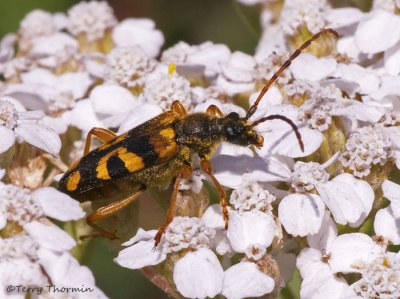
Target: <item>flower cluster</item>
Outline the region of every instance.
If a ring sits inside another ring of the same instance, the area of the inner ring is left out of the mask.
[[[246,108],[254,104],[263,87],[290,55],[313,35],[328,27],[338,31],[339,37],[326,30],[296,57],[263,96],[254,114],[246,122],[246,126],[271,115],[281,115],[279,119],[258,123],[253,129],[265,140],[262,147],[246,147],[224,142],[217,148],[210,148],[213,177],[200,172],[196,155],[192,157],[193,175],[173,189],[176,196],[168,214],[168,225],[155,248],[156,230],[145,230],[125,224],[128,236],[114,262],[123,267],[142,270],[161,289],[173,297],[205,298],[222,295],[228,298],[258,297],[267,294],[273,298],[292,280],[296,266],[301,276],[300,297],[305,299],[334,298],[399,298],[399,254],[394,252],[392,244],[400,246],[400,186],[393,181],[399,181],[400,157],[400,33],[400,4],[396,1],[375,1],[367,13],[353,7],[336,8],[332,1],[285,0],[277,6],[269,0],[239,0],[248,6],[260,2],[262,33],[254,55],[230,50],[228,46],[207,41],[196,46],[182,41],[162,51],[164,37],[152,20],[131,18],[118,22],[110,5],[102,1],[83,2],[71,7],[67,13],[50,13],[36,9],[24,17],[17,33],[5,36],[0,43],[0,269],[0,283],[41,287],[52,284],[68,287],[85,284],[94,288],[93,298],[107,297],[95,285],[93,274],[70,253],[77,242],[68,233],[54,224],[51,219],[70,223],[75,231],[88,230],[84,224],[71,222],[82,218],[85,214],[78,202],[54,188],[59,174],[68,168],[64,165],[79,159],[85,146],[83,139],[93,127],[100,127],[121,134],[171,109],[174,101],[180,101],[188,113],[205,113],[212,104],[225,115],[234,112],[245,118]],[[169,196],[168,184],[149,188],[160,189],[161,196]],[[22,294],[6,294],[2,288],[0,297]],[[165,168],[175,164],[166,159]]]

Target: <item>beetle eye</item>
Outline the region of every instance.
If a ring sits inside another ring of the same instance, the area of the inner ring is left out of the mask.
[[[237,136],[237,132],[238,133],[233,127],[229,126],[226,129],[226,133],[228,136],[229,137],[233,137]]]

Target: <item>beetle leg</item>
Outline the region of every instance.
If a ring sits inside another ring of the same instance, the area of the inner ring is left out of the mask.
[[[189,178],[193,170],[191,166],[189,165],[188,165],[183,168],[177,176],[175,180],[171,197],[168,210],[167,215],[166,221],[163,224],[159,229],[154,239],[155,241],[155,248],[157,247],[161,240],[162,236],[170,223],[172,222],[175,216],[176,210],[176,204],[178,193],[179,187],[179,183],[184,179]]]
[[[215,176],[214,176],[211,162],[207,159],[202,159],[200,162],[201,169],[206,172],[211,179],[216,188],[220,198],[220,203],[224,220],[225,222],[225,229],[229,228],[228,227],[229,217],[227,206],[226,192],[225,191]]]
[[[206,113],[212,116],[222,117],[224,116],[222,112],[217,106],[212,104],[213,105],[211,105],[207,108]]]
[[[108,231],[101,228],[97,225],[94,222],[111,216],[120,210],[126,207],[140,196],[145,190],[145,188],[140,188],[137,192],[126,198],[116,202],[114,202],[106,206],[100,208],[91,214],[86,218],[88,224],[96,230],[101,235],[111,240],[118,239],[113,233]]]
[[[84,155],[85,155],[89,152],[91,143],[91,139],[92,135],[96,136],[98,138],[103,142],[105,143],[117,137],[117,135],[113,132],[107,129],[101,128],[93,128],[88,132],[87,136],[84,151]]]
[[[171,106],[171,110],[178,114],[181,117],[183,117],[187,115],[187,112],[185,108],[181,103],[180,101],[174,101]]]

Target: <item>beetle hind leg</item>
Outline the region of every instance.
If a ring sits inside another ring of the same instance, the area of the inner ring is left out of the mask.
[[[116,202],[114,202],[106,206],[100,208],[91,214],[86,218],[88,224],[97,231],[98,235],[105,237],[111,240],[119,239],[115,234],[115,231],[111,232],[101,228],[94,223],[97,221],[106,218],[113,215],[127,206],[138,198],[145,190],[145,188],[141,188],[133,194],[126,198]]]

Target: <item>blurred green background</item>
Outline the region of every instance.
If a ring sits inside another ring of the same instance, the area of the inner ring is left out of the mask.
[[[210,40],[216,43],[223,43],[229,46],[231,50],[240,50],[252,54],[260,36],[259,17],[260,6],[244,6],[234,0],[133,0],[109,0],[110,5],[114,8],[115,13],[119,20],[129,17],[144,17],[153,19],[156,23],[157,28],[164,32],[165,40],[164,49],[169,47],[182,40],[190,44],[197,44]],[[91,268],[95,276],[97,285],[111,298],[115,299],[158,298],[167,298],[167,296],[155,287],[138,272],[123,268],[115,264],[113,260],[117,253],[112,251],[105,240],[97,239],[91,242],[83,259],[83,263]],[[17,31],[19,23],[26,13],[36,8],[53,12],[64,11],[79,1],[71,0],[0,0],[0,37],[7,33]],[[153,202],[144,200],[140,202],[141,226],[147,229],[156,228],[163,221],[164,213],[160,207]],[[297,273],[296,278],[282,293],[280,298],[298,298],[299,284],[299,278]],[[365,10],[370,6],[372,0],[334,0],[337,6],[357,6]]]

